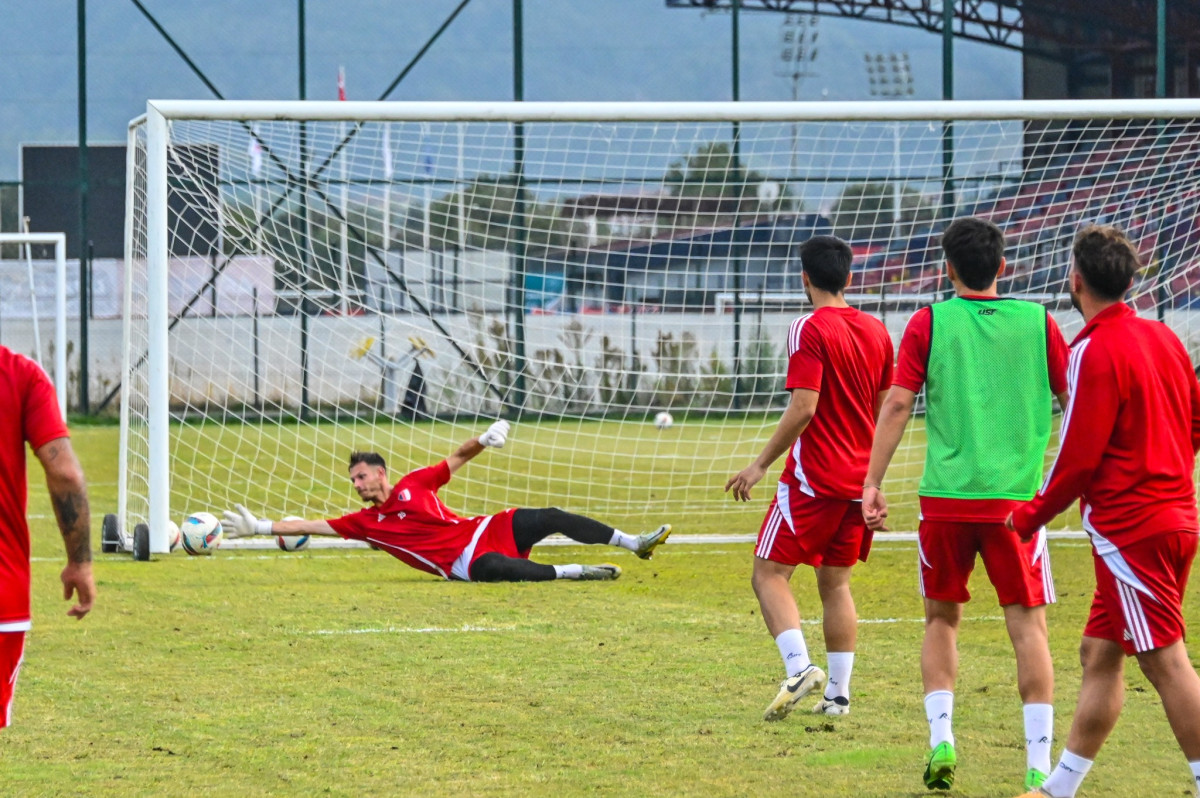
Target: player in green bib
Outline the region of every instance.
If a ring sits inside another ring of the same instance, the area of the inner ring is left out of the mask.
[[[915,313],[904,332],[894,382],[881,411],[863,491],[863,515],[872,530],[883,527],[888,507],[880,485],[922,388],[926,391],[926,459],[919,490],[918,554],[926,623],[921,662],[930,744],[923,779],[929,789],[950,789],[958,762],[952,723],[957,664],[957,639],[963,604],[971,598],[967,586],[977,556],[982,559],[1003,611],[1016,656],[1018,689],[1023,703],[1026,744],[1025,788],[1038,787],[1049,771],[1053,715],[1053,671],[1047,640],[1045,605],[1055,601],[1044,530],[1026,543],[1004,525],[1008,512],[1035,494],[1041,482],[1054,396],[1065,406],[1067,346],[1051,316],[1040,304],[998,296],[997,279],[1005,267],[1003,234],[992,222],[962,217],[948,226],[942,240],[948,276],[956,296]]]

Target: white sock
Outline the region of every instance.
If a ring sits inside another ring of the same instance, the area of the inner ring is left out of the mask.
[[[1074,798],[1086,774],[1092,765],[1092,761],[1076,755],[1064,749],[1057,767],[1049,775],[1042,787],[1043,791],[1055,798]]]
[[[849,685],[854,659],[854,652],[829,652],[827,656],[828,668],[828,680],[824,697],[831,700],[840,697],[849,700]]]
[[[954,695],[951,691],[940,690],[932,692],[926,695],[924,700],[927,718],[930,729],[930,748],[936,748],[941,742],[947,742],[953,745],[954,741],[952,730],[952,722]]]
[[[1190,761],[1189,765],[1198,791],[1200,791],[1200,761]]]
[[[579,579],[582,574],[582,565],[578,564],[568,564],[566,565],[554,565],[557,579]]]
[[[789,678],[796,675],[811,665],[804,635],[800,629],[788,629],[778,635],[775,639],[785,666],[786,672]]]
[[[1033,768],[1048,774],[1051,768],[1051,743],[1053,735],[1053,705],[1030,703],[1023,706],[1027,756],[1027,768]]]
[[[632,551],[636,551],[638,547],[637,536],[630,535],[614,528],[613,534],[608,545],[617,546]]]

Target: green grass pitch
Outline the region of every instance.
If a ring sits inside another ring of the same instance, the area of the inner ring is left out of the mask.
[[[98,604],[82,623],[67,619],[57,576],[63,558],[38,468],[31,460],[35,617],[14,707],[14,727],[0,733],[0,793],[16,795],[162,796],[405,795],[922,796],[922,758],[927,740],[917,665],[921,628],[913,543],[881,542],[853,583],[862,621],[851,716],[834,720],[798,713],[779,724],[759,720],[782,674],[776,648],[765,631],[749,584],[750,544],[666,545],[651,563],[612,550],[558,547],[535,549],[536,558],[553,563],[610,560],[626,568],[619,582],[492,586],[445,583],[407,569],[384,554],[364,550],[224,551],[209,559],[177,553],[140,564],[123,555],[97,555]],[[1011,796],[1020,793],[1025,756],[1014,668],[998,607],[982,574],[976,575],[963,629],[956,720],[960,764],[954,796]],[[1080,795],[1189,795],[1189,774],[1152,689],[1130,662],[1125,712]],[[1092,585],[1089,549],[1079,540],[1052,544],[1060,602],[1049,614],[1058,683],[1055,758],[1065,737],[1080,679],[1076,651]],[[80,427],[74,438],[89,476],[95,525],[116,500],[116,429]],[[815,660],[824,661],[812,573],[801,569],[793,579]],[[766,502],[766,491],[731,531],[755,532]],[[1185,612],[1198,617],[1193,594]]]

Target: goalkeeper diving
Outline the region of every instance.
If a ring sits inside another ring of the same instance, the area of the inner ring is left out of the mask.
[[[627,549],[642,559],[650,559],[655,549],[666,540],[672,527],[666,524],[641,535],[631,535],[595,520],[556,508],[510,508],[496,514],[465,518],[456,514],[443,503],[437,493],[461,467],[488,448],[503,448],[511,426],[502,420],[493,423],[483,434],[465,441],[444,461],[409,473],[391,485],[383,457],[375,452],[353,452],[349,459],[349,475],[353,488],[368,507],[335,519],[274,521],[258,518],[242,505],[224,513],[225,533],[233,538],[257,535],[321,535],[363,541],[414,568],[450,580],[485,582],[549,581],[557,579],[614,580],[622,571],[617,565],[551,565],[529,561],[531,547],[556,532],[582,544],[605,544]]]

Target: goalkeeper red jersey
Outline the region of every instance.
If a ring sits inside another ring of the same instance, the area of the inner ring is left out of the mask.
[[[1160,322],[1138,318],[1133,309],[1122,303],[1106,308],[1086,325],[1072,344],[1068,374],[1070,398],[1062,423],[1060,451],[1036,497],[1013,513],[1017,531],[1029,532],[1046,523],[1080,497],[1083,526],[1101,547],[1106,540],[1119,548],[1162,532],[1197,531],[1197,510],[1193,473],[1196,449],[1200,444],[1200,386],[1185,348],[1172,331]]]
[[[449,482],[451,473],[446,461],[437,464],[411,472],[398,481],[384,503],[377,507],[370,507],[328,522],[332,529],[343,538],[364,541],[388,553],[414,568],[449,579],[453,563],[471,541],[474,531],[487,516],[463,519],[447,507],[436,494],[439,488]]]
[[[30,539],[26,516],[27,501],[26,444],[35,450],[56,439],[68,436],[52,383],[37,363],[0,345],[0,632],[21,631],[30,628]]]
[[[876,421],[875,408],[878,395],[891,385],[894,356],[892,343],[885,326],[877,319],[854,308],[823,307],[792,322],[788,339],[788,368],[786,389],[809,389],[820,393],[814,416],[792,447],[780,480],[810,496],[841,499],[861,499],[863,482],[868,465]]]

